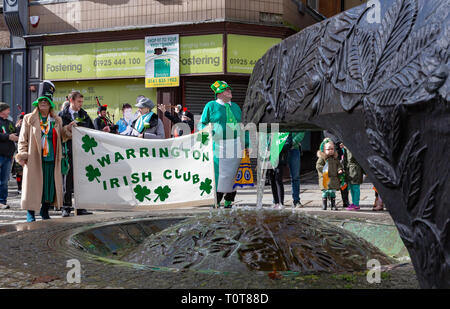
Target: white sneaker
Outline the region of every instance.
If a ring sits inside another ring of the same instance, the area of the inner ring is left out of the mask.
[[[284,205],[280,204],[276,204],[272,207],[275,209],[283,209],[286,207]]]
[[[293,205],[294,208],[303,208],[304,206],[299,200],[298,202],[294,202]]]
[[[5,210],[10,208],[10,206],[5,204],[0,204],[0,209]]]

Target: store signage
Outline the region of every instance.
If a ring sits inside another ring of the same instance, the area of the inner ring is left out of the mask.
[[[128,41],[106,42],[51,46],[44,46],[44,79],[55,80],[72,80],[93,78],[143,76],[145,59],[144,52],[144,42],[141,40],[130,40]]]
[[[211,136],[211,126],[196,133],[176,138],[161,140],[145,139],[106,133],[99,131],[78,127],[73,130],[72,142],[73,146],[75,207],[86,209],[113,209],[117,210],[174,208],[187,206],[214,205],[215,199],[215,181],[213,151]]]
[[[227,36],[227,72],[251,74],[256,63],[271,47],[281,42],[280,38],[261,37],[241,35],[229,34]]]
[[[145,87],[149,88],[160,87],[175,87],[179,86],[179,37],[178,33],[173,35],[153,36],[145,37]]]
[[[99,98],[101,104],[107,104],[109,113],[116,123],[123,116],[121,110],[123,103],[128,103],[133,107],[133,111],[138,111],[135,106],[137,95],[143,95],[151,99],[156,103],[156,89],[145,88],[143,78],[138,79],[97,80],[93,81],[62,81],[54,83],[56,90],[54,96],[54,101],[59,110],[62,104],[66,100],[66,96],[73,90],[78,90],[83,94],[84,98],[83,108],[87,111],[93,121],[97,116],[97,104],[95,97]]]
[[[208,73],[219,73],[223,72],[223,34],[214,34],[212,35],[188,36],[180,37],[180,73],[183,74]]]

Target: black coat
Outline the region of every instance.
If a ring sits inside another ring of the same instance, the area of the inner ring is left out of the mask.
[[[176,124],[181,122],[185,123],[189,126],[191,130],[188,134],[189,134],[194,131],[194,120],[182,121],[181,118],[181,112],[180,114],[176,114],[176,112],[173,116],[169,111],[167,111],[163,114],[174,124]],[[179,130],[178,135],[179,136],[183,135],[183,130]]]
[[[13,141],[9,140],[9,135],[12,134],[16,133],[16,129],[14,123],[7,119],[0,118],[0,156],[2,156],[12,158],[13,155],[15,151],[15,144]]]
[[[108,125],[109,126],[111,130],[110,132],[112,133],[116,133],[118,126],[113,124],[106,120],[106,118],[104,118],[100,116],[98,116],[94,121],[94,126],[96,130],[103,131],[104,127]],[[105,119],[106,121],[106,123],[105,124]]]
[[[78,117],[84,119],[82,122],[77,122],[77,126],[88,128],[95,129],[94,125],[91,119],[85,110],[81,109],[78,112]],[[59,112],[58,116],[62,118],[63,126],[65,126],[69,124],[73,121],[71,113],[69,111],[69,106],[67,106],[63,111]],[[68,149],[68,153],[71,157],[72,153],[72,140],[68,140],[67,143]]]

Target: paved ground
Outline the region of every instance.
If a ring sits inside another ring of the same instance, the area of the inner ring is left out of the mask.
[[[302,204],[305,206],[304,210],[307,211],[321,209],[322,200],[320,191],[317,182],[317,173],[311,172],[301,176],[301,182],[300,195]],[[17,188],[14,181],[10,181],[8,203],[12,208],[8,210],[0,210],[0,226],[4,225],[21,223],[26,222],[26,211],[20,209],[20,196],[17,192]],[[380,215],[387,212],[375,213],[371,211],[375,198],[372,184],[368,182],[364,182],[361,186],[361,196],[360,200],[361,208],[360,212],[368,212],[376,216]],[[256,188],[239,190],[236,199],[236,204],[240,206],[255,206],[256,202]],[[270,186],[265,186],[264,195],[262,202],[264,207],[270,207],[272,204],[272,195]],[[290,182],[285,182],[285,203],[287,207],[292,206],[292,192]],[[336,203],[342,212],[342,200],[339,192],[337,194]],[[50,216],[54,218],[60,218],[61,211],[50,211]],[[110,213],[106,211],[94,211],[94,214],[99,214]],[[36,216],[39,221],[39,215],[36,215]]]
[[[257,273],[250,275],[237,274],[221,275],[191,271],[172,272],[133,268],[118,264],[108,264],[94,259],[68,244],[68,239],[76,230],[101,223],[108,223],[130,219],[192,214],[211,211],[208,207],[184,210],[141,212],[115,212],[95,211],[94,215],[60,218],[60,212],[50,212],[52,220],[41,221],[38,215],[35,223],[25,223],[26,213],[20,209],[20,201],[15,188],[12,184],[10,188],[9,210],[0,210],[0,288],[182,288],[216,288],[227,289],[236,288],[241,289],[252,288],[256,289],[301,288],[419,288],[411,263],[384,268],[382,284],[368,284],[365,273],[350,274],[333,274],[297,276],[285,276],[278,280],[273,280],[263,273]],[[301,199],[305,207],[296,211],[306,211],[318,216],[331,216],[345,218],[361,218],[391,224],[392,220],[387,212],[371,212],[374,199],[374,194],[371,183],[364,183],[361,188],[361,212],[321,210],[321,197],[314,173],[303,176],[301,190]],[[75,258],[81,262],[81,283],[68,283],[66,279],[68,270],[67,261]],[[236,200],[239,207],[254,207],[256,200],[256,188],[239,191]],[[272,203],[271,198],[270,187],[266,186],[263,203],[266,207]],[[290,185],[286,184],[286,205],[292,204]],[[343,203],[338,194],[337,206]]]

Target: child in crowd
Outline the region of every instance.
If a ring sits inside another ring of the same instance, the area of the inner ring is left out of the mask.
[[[332,210],[338,210],[336,206],[335,200],[336,196],[336,190],[340,190],[340,184],[339,175],[343,173],[343,169],[337,157],[337,153],[334,149],[334,144],[331,139],[325,138],[320,145],[320,149],[317,153],[318,159],[316,163],[316,169],[318,173],[319,179],[319,186],[322,191],[322,196],[323,210],[327,210],[327,200],[330,199],[331,207]]]
[[[384,209],[384,204],[381,198],[381,197],[377,191],[377,190],[374,186],[373,188],[375,192],[375,200],[374,205],[372,209],[374,211],[383,211]]]
[[[352,203],[346,209],[351,211],[360,209],[359,202],[360,204],[360,186],[363,181],[363,170],[350,151],[344,146],[344,158],[345,174],[346,172]]]

